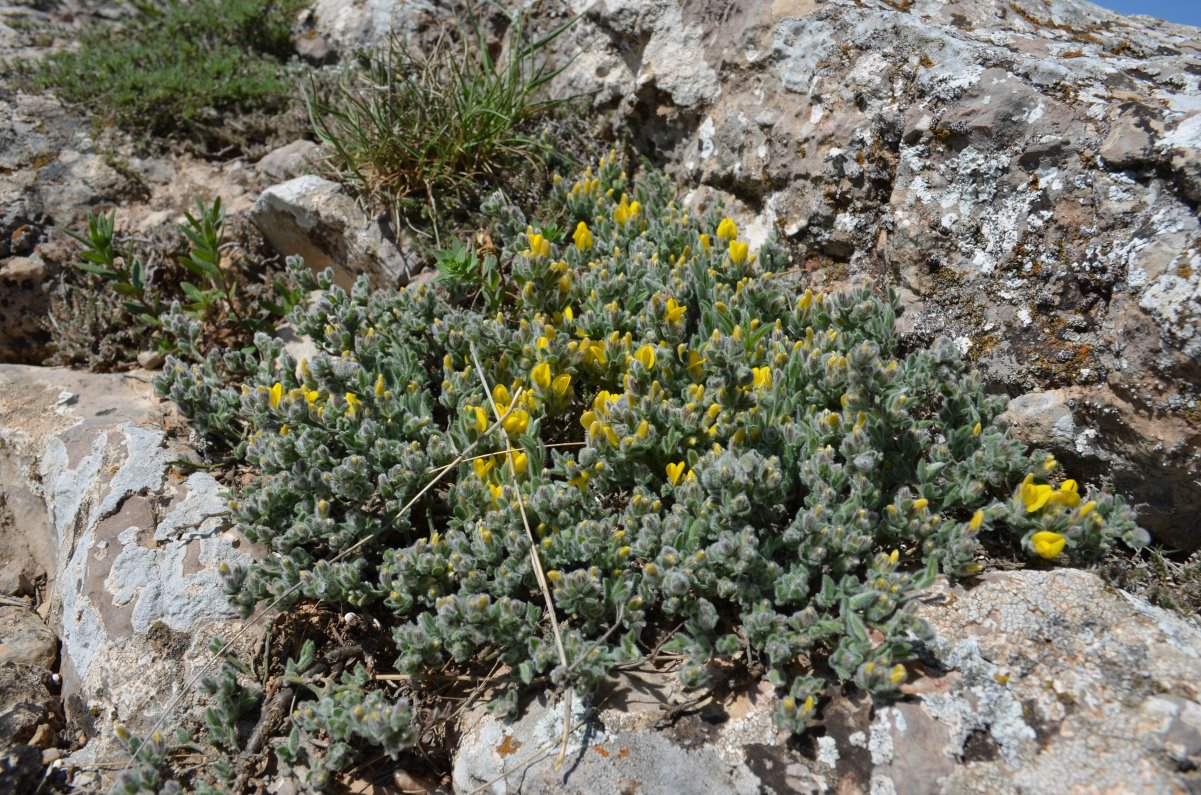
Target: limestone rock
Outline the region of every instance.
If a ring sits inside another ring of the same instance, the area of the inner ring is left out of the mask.
[[[255,170],[262,176],[278,182],[293,178],[312,168],[311,162],[319,149],[318,145],[309,140],[298,140],[270,152],[259,160],[255,165]]]
[[[0,259],[0,361],[18,363],[38,362],[46,356],[49,339],[42,322],[49,307],[49,297],[44,288],[46,280],[46,267],[40,258],[14,256],[5,261]]]
[[[40,616],[32,610],[26,600],[0,596],[0,663],[13,662],[42,668],[49,672],[54,669],[57,657],[58,639]]]
[[[377,287],[406,285],[420,265],[403,238],[399,239],[384,218],[367,218],[352,199],[338,184],[309,174],[269,188],[255,202],[252,219],[273,247],[283,256],[300,255],[315,273],[333,266],[336,284],[348,290],[359,275],[366,274]]]
[[[558,80],[561,95],[585,94],[635,136],[636,147],[701,195],[713,190],[741,204],[787,243],[820,284],[864,273],[916,297],[903,319],[906,345],[924,345],[943,333],[956,340],[988,379],[1012,395],[1074,388],[1080,405],[1096,404],[1097,412],[1075,410],[1078,432],[1099,431],[1083,453],[1051,436],[1030,439],[1076,465],[1071,476],[1111,482],[1138,507],[1140,522],[1166,542],[1191,549],[1201,545],[1201,405],[1201,222],[1197,214],[1201,180],[1201,39],[1197,29],[1113,13],[1075,0],[906,0],[804,0],[792,3],[577,2],[571,9],[584,15],[557,43],[563,55],[575,55]],[[1156,480],[1165,473],[1175,493],[1166,502]]]
[[[72,764],[87,765],[120,753],[111,732],[118,722],[144,733],[184,686],[193,669],[207,659],[205,647],[212,634],[231,634],[233,614],[224,596],[217,566],[243,561],[242,539],[227,528],[225,494],[212,476],[204,472],[180,473],[170,463],[189,452],[167,440],[159,408],[145,376],[80,374],[65,370],[3,365],[0,374],[0,486],[50,578],[52,624],[61,640],[62,695],[68,715],[92,740],[72,757]],[[193,693],[186,693],[185,706],[191,707]]]
[[[1189,792],[1196,788],[1201,734],[1201,625],[1106,586],[1096,575],[1076,570],[990,572],[966,587],[938,583],[916,611],[934,630],[910,670],[901,701],[874,704],[863,692],[844,697],[835,687],[820,701],[819,722],[797,741],[778,731],[771,720],[777,697],[769,686],[662,720],[669,708],[697,694],[681,692],[672,674],[631,674],[607,687],[599,710],[588,716],[578,707],[566,764],[558,774],[552,769],[564,720],[561,705],[536,700],[518,720],[506,723],[479,709],[465,717],[454,765],[455,792],[468,792],[486,784],[498,793],[615,792],[637,781],[641,792],[825,792],[912,795],[1085,791],[1167,793]]]
[[[5,752],[17,745],[30,743],[40,727],[55,719],[57,708],[57,699],[50,693],[45,684],[48,673],[43,667],[12,661],[0,662],[0,693],[4,694],[0,702],[0,752]]]

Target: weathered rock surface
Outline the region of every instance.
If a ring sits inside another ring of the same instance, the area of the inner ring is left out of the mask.
[[[1180,548],[1201,546],[1201,404],[1201,223],[1198,219],[1198,165],[1201,161],[1201,35],[1193,28],[1111,13],[1081,0],[953,1],[838,0],[740,4],[578,0],[571,8],[585,15],[564,37],[563,50],[579,54],[560,79],[562,93],[587,93],[636,137],[639,148],[703,195],[721,192],[756,218],[760,235],[771,228],[795,246],[800,262],[828,281],[865,271],[913,295],[902,324],[912,345],[946,333],[1009,395],[1073,389],[1073,437],[1030,437],[1055,452],[1077,477],[1112,480],[1135,504],[1145,527]]]
[[[969,588],[939,584],[918,610],[935,631],[897,702],[873,706],[864,695],[822,702],[819,723],[797,742],[776,730],[771,718],[776,701],[770,687],[739,695],[721,705],[699,706],[670,721],[660,721],[669,705],[685,698],[661,678],[626,680],[588,722],[580,713],[562,772],[552,769],[562,729],[562,707],[538,702],[511,724],[480,711],[465,718],[453,774],[457,793],[486,785],[496,793],[613,793],[638,783],[640,792],[810,792],[926,794],[943,793],[1096,792],[1185,793],[1201,786],[1201,625],[1108,587],[1094,574],[1073,570],[990,572]]]
[[[189,451],[165,437],[160,409],[145,375],[94,375],[56,369],[0,365],[0,468],[13,531],[24,535],[48,578],[52,624],[61,640],[62,695],[68,718],[92,740],[72,758],[73,764],[88,764],[120,753],[111,736],[117,722],[145,732],[173,697],[182,690],[193,667],[203,661],[205,644],[214,633],[230,633],[232,613],[224,597],[216,566],[241,560],[240,538],[226,528],[224,491],[208,473],[181,474],[170,465]]]
[[[421,265],[402,239],[398,239],[384,217],[368,218],[339,184],[317,176],[306,175],[272,187],[263,192],[255,204],[252,219],[272,246],[283,256],[300,255],[315,273],[333,266],[336,284],[348,290],[359,275],[366,274],[377,287],[405,285]]]
[[[24,599],[0,596],[0,664],[11,662],[40,667],[49,672],[54,670],[57,655],[58,639],[41,616],[32,610],[28,601]]]

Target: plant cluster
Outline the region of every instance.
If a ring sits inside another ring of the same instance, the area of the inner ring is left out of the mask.
[[[250,263],[244,247],[228,240],[225,212],[218,197],[210,206],[196,199],[196,214],[185,213],[185,222],[177,227],[182,238],[175,250],[163,252],[119,240],[115,232],[116,212],[89,214],[85,233],[65,233],[82,245],[76,269],[86,275],[81,285],[64,284],[51,319],[58,331],[59,360],[82,362],[104,370],[131,364],[141,345],[198,359],[208,347],[246,345],[257,332],[271,331],[300,301],[302,293],[282,273],[268,277],[269,283],[260,282],[261,263]],[[175,329],[191,320],[199,324],[189,334],[176,334]],[[68,333],[64,326],[87,325],[92,334]],[[119,298],[115,303],[104,298],[110,292]]]
[[[229,125],[224,116],[257,112],[274,113],[285,108],[294,90],[284,62],[292,57],[291,26],[302,0],[134,0],[132,15],[117,26],[95,25],[80,33],[78,49],[52,54],[33,69],[33,80],[38,86],[52,89],[65,100],[86,104],[98,118],[140,136],[175,137],[210,150],[245,147],[259,134]]]
[[[500,198],[487,202],[496,260],[461,250],[444,255],[441,282],[375,292],[362,280],[347,294],[320,277],[321,298],[292,319],[321,352],[298,362],[279,343],[259,334],[254,353],[213,354],[195,365],[170,360],[156,387],[209,435],[232,447],[259,473],[229,504],[238,528],[271,551],[261,562],[224,572],[232,601],[246,614],[263,599],[308,597],[371,613],[392,629],[395,668],[413,677],[450,669],[504,671],[494,706],[515,710],[520,688],[537,682],[592,691],[615,665],[641,659],[670,627],[685,685],[703,686],[715,659],[753,660],[780,691],[778,725],[800,732],[812,717],[826,683],[846,680],[880,697],[897,693],[924,627],[912,614],[913,600],[940,571],[955,579],[978,572],[982,537],[1012,537],[1034,560],[1089,560],[1120,539],[1136,547],[1146,541],[1122,500],[1064,479],[1054,458],[1026,450],[996,423],[1004,399],[989,395],[949,339],[902,356],[893,330],[895,299],[862,282],[834,295],[796,290],[781,248],[769,242],[753,253],[731,220],[685,211],[659,175],[631,184],[612,154],[573,182],[558,181],[538,227]],[[337,693],[300,708],[295,726],[340,742],[354,732],[395,750],[417,734],[400,725],[409,707],[371,703],[371,681],[351,677]],[[560,636],[551,628],[535,565],[545,571]],[[221,383],[221,366],[252,373],[239,387]]]
[[[360,52],[354,65],[331,90],[310,89],[306,101],[315,135],[328,147],[330,175],[354,189],[370,203],[390,208],[395,226],[410,219],[437,235],[438,227],[474,208],[482,194],[511,181],[510,175],[517,173],[527,182],[545,172],[545,164],[556,157],[554,147],[539,124],[549,121],[549,114],[564,103],[544,97],[543,87],[559,72],[549,67],[544,50],[567,26],[540,37],[533,36],[519,15],[508,19],[508,44],[501,56],[492,55],[480,20],[467,17],[423,52],[409,42],[392,39],[380,53]]]

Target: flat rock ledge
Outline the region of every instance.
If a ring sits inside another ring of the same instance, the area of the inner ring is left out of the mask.
[[[863,695],[830,698],[821,706],[821,723],[798,739],[777,731],[771,719],[776,697],[769,686],[735,694],[724,703],[678,709],[697,693],[682,693],[669,676],[628,675],[605,694],[591,718],[577,707],[565,765],[554,770],[563,720],[562,704],[537,700],[515,723],[498,719],[480,709],[464,717],[453,777],[455,792],[530,793],[758,793],[893,793],[903,795],[946,793],[1192,793],[1201,788],[1201,625],[1105,585],[1096,575],[1078,570],[991,572],[968,587],[939,583],[918,610],[934,630],[898,701],[874,705]]]

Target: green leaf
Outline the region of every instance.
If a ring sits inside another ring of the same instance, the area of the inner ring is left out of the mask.
[[[111,279],[121,279],[123,274],[111,269],[82,262],[77,264],[77,267],[87,272],[93,273]]]

